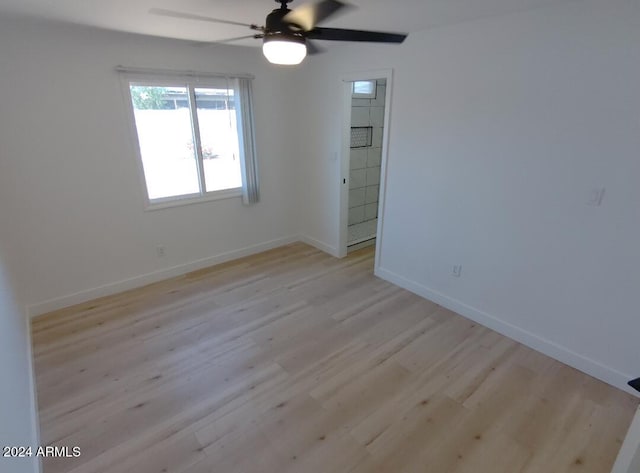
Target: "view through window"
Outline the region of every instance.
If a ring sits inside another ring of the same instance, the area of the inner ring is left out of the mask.
[[[221,191],[242,188],[240,153],[241,140],[238,130],[238,117],[236,113],[236,90],[231,87],[193,85],[176,83],[130,82],[129,86],[141,159],[149,201],[156,202],[179,198],[203,196]]]

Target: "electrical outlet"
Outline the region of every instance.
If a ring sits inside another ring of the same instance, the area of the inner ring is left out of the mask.
[[[163,245],[157,245],[156,247],[156,251],[157,257],[161,258],[165,256],[165,246]]]
[[[462,265],[454,265],[453,268],[452,272],[453,276],[458,278],[461,277],[462,267]]]

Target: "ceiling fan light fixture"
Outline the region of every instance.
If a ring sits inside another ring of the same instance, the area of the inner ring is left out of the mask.
[[[307,50],[304,38],[296,36],[283,35],[279,34],[275,35],[265,36],[263,44],[263,54],[270,63],[280,65],[296,65],[301,63],[307,54]]]
[[[248,38],[263,39],[263,54],[270,63],[280,65],[296,65],[301,63],[307,55],[315,55],[324,51],[315,45],[313,40],[350,42],[388,43],[402,43],[408,34],[338,28],[328,28],[316,26],[321,23],[351,7],[341,0],[315,0],[292,10],[287,7],[294,0],[275,0],[280,6],[267,15],[263,26],[216,18],[185,12],[154,8],[148,11],[152,14],[188,20],[195,20],[249,27],[255,34],[222,40],[213,43],[224,43]]]

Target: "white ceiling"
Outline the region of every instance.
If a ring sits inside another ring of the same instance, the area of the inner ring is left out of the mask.
[[[176,10],[246,23],[263,24],[266,13],[279,6],[272,0],[0,0],[0,15],[13,15],[26,16],[156,36],[201,41],[216,41],[251,34],[250,30],[241,27],[150,15],[148,11],[152,7]],[[356,8],[343,15],[324,24],[328,26],[401,32],[414,32],[430,27],[440,26],[485,17],[500,15],[565,2],[569,0],[349,0]],[[237,44],[259,46],[259,41],[249,40]],[[289,7],[294,8],[308,0],[295,0]]]

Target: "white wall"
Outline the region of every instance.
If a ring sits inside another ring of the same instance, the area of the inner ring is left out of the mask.
[[[0,145],[5,168],[13,177],[6,218],[11,224],[7,242],[19,270],[15,280],[26,304],[37,313],[166,276],[200,265],[210,265],[215,259],[282,243],[296,235],[293,165],[281,120],[287,109],[285,94],[290,72],[266,65],[259,49],[229,46],[195,46],[187,42],[144,37],[71,26],[3,19],[0,24]],[[143,211],[143,197],[119,77],[114,69],[116,65],[255,74],[254,87],[262,202],[249,208],[237,198],[149,212]],[[166,246],[166,257],[160,260],[154,251],[157,244]]]
[[[0,389],[0,446],[30,446],[35,449],[37,445],[37,429],[35,417],[36,411],[32,386],[32,376],[30,354],[30,339],[28,333],[28,320],[23,311],[19,309],[4,265],[0,259],[0,323],[2,327],[0,331],[0,370],[1,374]],[[33,473],[37,467],[37,461],[33,458],[0,458],[0,470],[15,473]]]
[[[18,300],[11,281],[9,268],[5,256],[6,252],[0,235],[0,406],[0,446],[30,446],[34,449],[38,443],[38,430],[32,372],[28,319]],[[15,473],[32,473],[37,471],[38,460],[31,458],[0,458],[0,471]],[[7,196],[0,187],[0,204]],[[0,174],[0,183],[4,184],[4,175]],[[2,208],[0,207],[0,215],[3,215]],[[0,161],[0,170],[4,170]]]
[[[340,76],[353,71],[394,68],[386,204],[379,274],[622,388],[627,380],[638,375],[637,336],[640,331],[636,294],[640,284],[640,185],[640,88],[640,2],[629,0],[603,2],[576,2],[411,34],[403,46],[346,45],[305,63],[298,87],[300,109],[308,111],[297,134],[307,150],[301,167],[302,233],[333,247],[337,246],[339,164],[331,159],[340,148]],[[607,187],[601,207],[586,206],[592,188]],[[451,277],[452,265],[463,264],[462,278]]]

